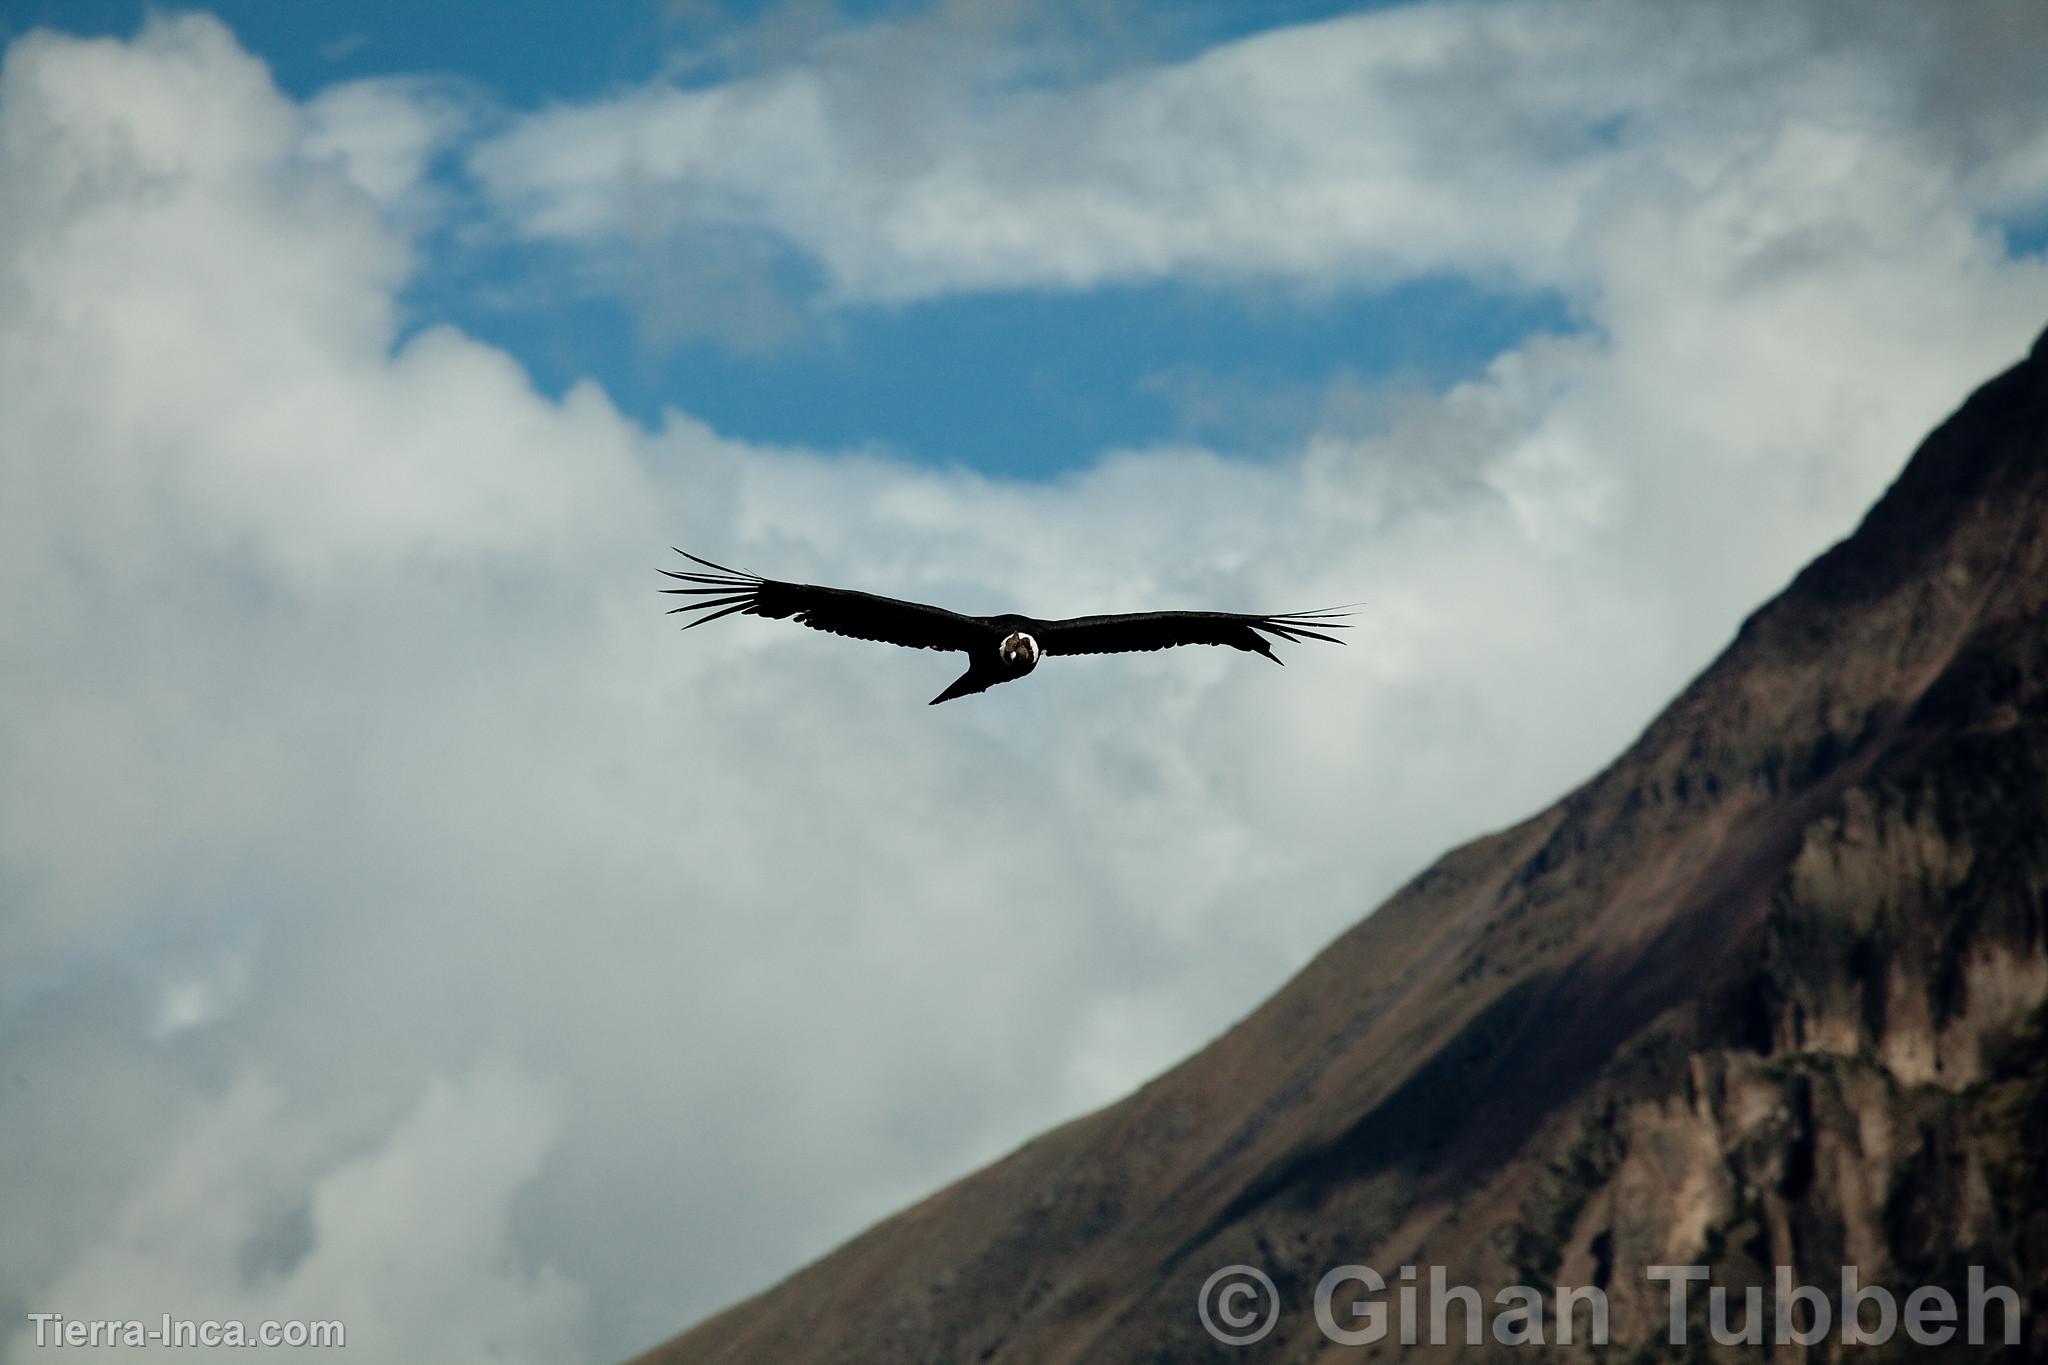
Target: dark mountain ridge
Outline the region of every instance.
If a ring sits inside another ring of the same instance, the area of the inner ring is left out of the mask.
[[[1806,567],[1614,763],[1547,811],[1448,854],[1329,946],[1290,983],[1220,1039],[1120,1103],[1053,1130],[647,1355],[646,1361],[994,1362],[1378,1359],[1408,1354],[1529,1360],[1547,1352],[1492,1343],[1431,1349],[1333,1344],[1309,1311],[1319,1279],[1341,1264],[1443,1266],[1453,1285],[1599,1285],[1611,1305],[1614,1359],[1754,1358],[1759,1348],[1710,1345],[1697,1302],[1690,1346],[1664,1346],[1665,1286],[1644,1279],[1648,1265],[1701,1263],[1735,1298],[1790,1265],[1804,1284],[1833,1286],[1850,1263],[1865,1284],[1964,1286],[1968,1265],[2024,1297],[2020,1346],[1955,1347],[1954,1360],[2037,1359],[2048,1335],[2048,572],[2048,337],[1934,431],[1854,534]],[[1283,1305],[1272,1334],[1237,1351],[1214,1344],[1195,1311],[1210,1272],[1238,1262],[1263,1268]],[[1835,1357],[1835,1338],[1772,1349],[1772,1358]],[[1928,1358],[1902,1337],[1860,1358]]]

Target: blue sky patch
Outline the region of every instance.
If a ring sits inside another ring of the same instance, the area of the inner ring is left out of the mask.
[[[526,307],[479,307],[465,294],[421,299],[420,323],[448,320],[524,359],[541,388],[557,394],[581,377],[597,377],[623,409],[652,425],[665,405],[678,407],[736,438],[837,448],[875,444],[921,463],[962,464],[993,474],[1037,478],[1088,465],[1102,450],[1184,440],[1255,458],[1286,448],[1319,426],[1356,419],[1355,405],[1380,390],[1439,389],[1471,375],[1530,331],[1570,329],[1571,312],[1557,294],[1495,292],[1460,278],[1438,277],[1387,289],[1309,297],[1279,289],[1205,287],[1173,282],[1076,292],[1018,291],[805,315],[797,332],[765,348],[736,347],[712,336],[664,341],[616,297],[568,291]]]
[[[1572,315],[1556,294],[1504,292],[1468,279],[1441,276],[1374,291],[1307,291],[1279,285],[1189,279],[1088,289],[965,293],[908,305],[829,305],[814,263],[763,231],[700,232],[595,266],[590,253],[448,229],[424,242],[425,267],[407,291],[408,332],[450,322],[518,357],[546,393],[594,378],[624,410],[651,426],[676,407],[739,439],[829,448],[879,448],[920,463],[968,466],[995,476],[1046,477],[1089,465],[1105,450],[1189,441],[1252,459],[1287,450],[1325,422],[1354,420],[1376,392],[1442,387],[1470,375],[1531,331],[1568,329]],[[573,7],[530,2],[423,6],[380,0],[298,5],[269,0],[225,0],[203,8],[223,19],[296,99],[365,76],[455,75],[509,111],[541,108],[671,76],[707,78],[690,53],[733,53],[801,8],[599,0]],[[1045,6],[1029,12],[1067,38],[1100,30],[1107,61],[1176,59],[1257,30],[1361,7],[1308,0],[1166,6]],[[147,12],[137,0],[18,0],[0,36],[46,23],[72,32],[132,34]],[[829,23],[899,17],[919,7],[876,0],[825,12]],[[464,195],[459,155],[446,155],[432,174]]]

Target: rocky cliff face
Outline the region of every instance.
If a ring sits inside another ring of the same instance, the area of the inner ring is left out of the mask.
[[[648,1355],[647,1361],[1019,1362],[1584,1357],[1585,1347],[1533,1346],[1467,1342],[1458,1309],[1445,1347],[1332,1342],[1310,1309],[1324,1272],[1349,1262],[1377,1267],[1397,1291],[1399,1266],[1421,1266],[1424,1335],[1429,1267],[1480,1291],[1491,1324],[1498,1286],[1598,1286],[1607,1296],[1612,1359],[1758,1359],[1759,1347],[1714,1342],[1703,1289],[1691,1294],[1689,1345],[1667,1344],[1668,1287],[1644,1276],[1650,1265],[1703,1265],[1734,1302],[1729,1325],[1741,1328],[1744,1286],[1772,1288],[1775,1266],[1835,1297],[1844,1264],[1866,1285],[1945,1285],[1964,1303],[1970,1265],[2020,1296],[2021,1344],[2002,1348],[2002,1309],[1988,1310],[1993,1346],[1852,1348],[1856,1358],[2036,1359],[2048,1354],[2048,496],[2048,339],[2027,361],[1987,385],[1929,439],[1856,533],[1807,568],[1615,764],[1547,812],[1446,856],[1334,944],[1224,1038],[1119,1104],[1053,1131]],[[1213,1270],[1258,1265],[1275,1283],[1282,1312],[1261,1341],[1226,1352],[1201,1326],[1196,1297]],[[1769,1359],[1841,1357],[1839,1325],[1815,1345],[1771,1345]]]

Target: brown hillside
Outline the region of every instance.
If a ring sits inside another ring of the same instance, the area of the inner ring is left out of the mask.
[[[1852,1262],[1866,1284],[1962,1286],[1967,1264],[2030,1296],[2022,1359],[2048,1341],[2048,951],[2048,339],[2026,361],[1985,386],[1929,438],[1854,535],[1808,566],[1612,766],[1547,811],[1447,855],[1335,942],[1269,1001],[1216,1042],[1122,1102],[1060,1128],[887,1221],[760,1296],[729,1309],[643,1357],[646,1362],[1145,1362],[1393,1359],[1397,1346],[1341,1347],[1325,1340],[1309,1308],[1319,1278],[1337,1264],[1445,1266],[1453,1284],[1600,1284],[1610,1297],[1616,1343],[1661,1342],[1665,1292],[1641,1274],[1651,1263],[1707,1263],[1719,1284],[1767,1283],[1774,1264],[1829,1287]],[[1231,1262],[1259,1265],[1277,1282],[1284,1311],[1270,1337],[1234,1352],[1211,1343],[1194,1311],[1203,1280]],[[1489,1344],[1435,1354],[1528,1361],[1541,1353]],[[1716,1348],[1726,1358],[1796,1358],[1801,1351]],[[1931,1358],[1901,1341],[1857,1358]]]

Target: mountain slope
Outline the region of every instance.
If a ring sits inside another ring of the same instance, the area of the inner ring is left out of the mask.
[[[2048,1285],[2048,1032],[2048,534],[2048,338],[2029,359],[1983,387],[1930,438],[1854,535],[1808,566],[1612,766],[1541,815],[1449,854],[1336,941],[1280,992],[1215,1043],[1120,1103],[1064,1126],[883,1223],[781,1284],[650,1352],[647,1362],[1179,1361],[1220,1356],[1194,1312],[1199,1287],[1220,1266],[1247,1262],[1273,1276],[1284,1310],[1272,1335],[1230,1355],[1244,1360],[1392,1359],[1399,1347],[1330,1344],[1308,1308],[1324,1271],[1341,1264],[1444,1266],[1452,1284],[1601,1284],[1611,1299],[1614,1341],[1661,1340],[1666,1291],[1641,1273],[1651,1263],[1709,1264],[1719,1285],[1767,1284],[1775,1264],[1829,1287],[1852,1262],[1865,1283],[1963,1285],[1963,1266],[1980,1263],[1993,1284]],[[2032,1289],[2025,1351],[2048,1339],[2048,1291]],[[1462,1345],[1442,1355],[1527,1359],[1528,1350]]]

